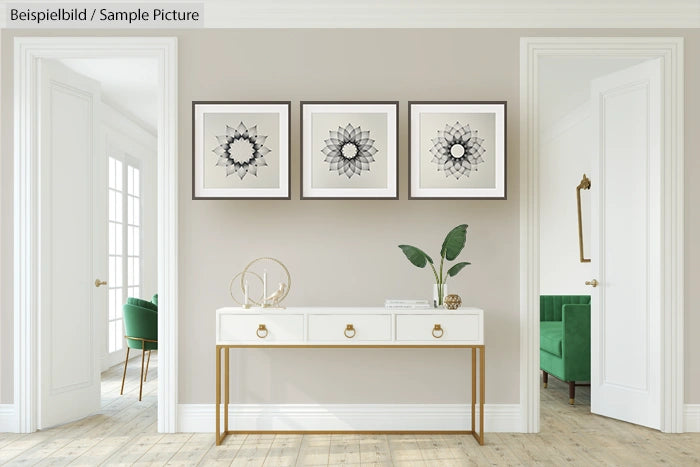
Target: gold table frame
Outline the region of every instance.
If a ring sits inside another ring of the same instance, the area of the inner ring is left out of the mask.
[[[216,446],[221,445],[226,436],[230,434],[471,434],[480,445],[484,445],[484,403],[485,381],[485,345],[461,345],[457,344],[433,345],[374,345],[370,344],[346,345],[321,344],[317,345],[303,344],[257,345],[235,344],[216,344]],[[471,349],[471,430],[435,430],[431,431],[411,430],[371,430],[367,431],[355,430],[342,431],[324,430],[306,430],[302,431],[288,430],[229,430],[228,426],[229,414],[230,378],[230,365],[229,352],[230,348],[428,348],[432,349],[455,348]],[[222,349],[224,353],[224,408],[223,433],[221,429],[221,385]],[[477,380],[476,376],[477,352],[479,353],[479,430],[477,434],[475,413],[477,402]]]

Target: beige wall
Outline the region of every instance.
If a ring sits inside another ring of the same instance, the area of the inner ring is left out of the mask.
[[[380,305],[386,297],[428,298],[432,281],[429,272],[412,267],[395,246],[400,243],[416,244],[435,254],[447,229],[463,221],[471,225],[463,257],[474,263],[451,283],[450,290],[461,294],[466,303],[486,309],[487,397],[488,403],[517,403],[519,398],[519,37],[530,35],[645,35],[646,31],[464,30],[204,30],[162,33],[179,36],[180,172],[180,403],[213,403],[214,309],[232,304],[227,289],[229,279],[252,258],[265,255],[278,257],[289,266],[294,284],[287,305]],[[467,354],[456,350],[393,350],[261,350],[234,353],[233,402],[424,402],[462,402],[466,400]],[[508,201],[407,201],[407,100],[508,100]],[[292,201],[191,201],[191,104],[192,100],[292,100]],[[400,201],[299,201],[299,100],[313,100],[399,100]],[[700,278],[700,250],[690,241],[700,233],[700,216],[692,203],[700,198],[700,189],[689,182],[700,177],[700,164],[694,156],[700,148],[700,138],[693,129],[700,121],[698,87],[688,86],[686,148],[687,159],[686,234],[687,269],[686,400],[700,404],[700,343],[691,340],[700,330],[700,318],[692,306],[700,297],[696,284]],[[3,336],[11,320],[11,281],[6,280],[11,272],[11,151],[11,32],[3,31],[2,54],[3,139],[2,144],[2,316]],[[652,31],[654,35],[686,36],[687,84],[700,80],[700,32]],[[9,400],[12,390],[3,383],[3,400]],[[8,372],[7,352],[3,346],[3,370]]]

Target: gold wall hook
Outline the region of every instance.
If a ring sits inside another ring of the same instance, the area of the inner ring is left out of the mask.
[[[591,186],[591,182],[589,178],[583,173],[583,177],[576,189],[577,202],[578,218],[578,232],[579,242],[580,262],[583,263],[591,262],[591,258],[584,258],[583,233],[582,218],[581,197],[580,193],[582,189],[590,190]]]

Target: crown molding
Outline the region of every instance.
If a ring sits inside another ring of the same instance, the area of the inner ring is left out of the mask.
[[[421,0],[408,3],[395,0],[386,0],[351,2],[335,0],[284,1],[280,0],[234,1],[209,0],[205,2],[205,27],[210,28],[695,28],[700,27],[700,0],[636,0],[557,0]]]
[[[350,1],[342,0],[223,0],[180,1],[179,3],[204,3],[204,27],[209,28],[465,28],[658,28],[700,28],[700,0],[446,0],[415,0],[409,3],[401,0]],[[108,0],[75,0],[71,4],[88,3],[93,6],[103,3],[115,5]],[[6,26],[7,11],[0,7],[0,28]],[[7,4],[9,0],[0,0],[0,4]],[[61,3],[54,0],[58,7]]]

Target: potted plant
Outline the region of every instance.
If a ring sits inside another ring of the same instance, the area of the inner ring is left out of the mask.
[[[446,281],[448,277],[452,277],[456,275],[466,266],[472,264],[468,262],[460,262],[453,265],[443,274],[445,260],[450,261],[454,261],[464,248],[466,241],[466,231],[468,226],[465,223],[454,228],[448,233],[443,242],[440,252],[440,258],[439,272],[435,267],[433,259],[421,249],[408,245],[399,245],[399,247],[411,263],[419,268],[423,268],[429,263],[435,278],[434,291],[434,306],[443,306],[443,300],[446,295]]]

